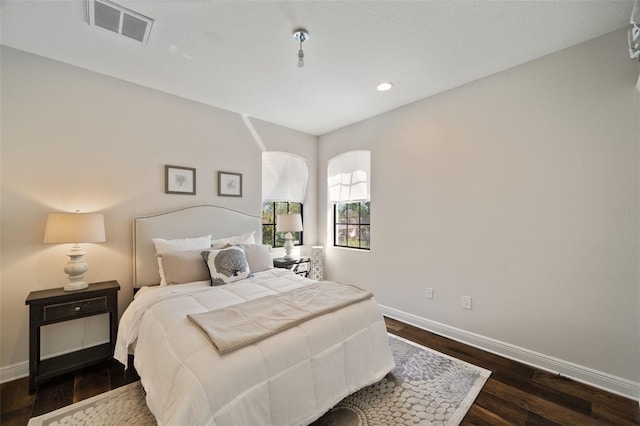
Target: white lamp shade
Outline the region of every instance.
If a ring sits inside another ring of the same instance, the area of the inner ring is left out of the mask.
[[[104,223],[104,218],[102,214],[68,213],[50,213],[48,216],[43,243],[94,243],[106,241]]]
[[[302,219],[300,214],[289,214],[287,215],[278,215],[276,223],[276,232],[298,232],[303,231]]]

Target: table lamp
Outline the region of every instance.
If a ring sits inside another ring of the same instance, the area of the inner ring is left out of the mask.
[[[89,243],[106,242],[105,236],[104,219],[102,214],[68,213],[51,213],[48,215],[43,243],[47,244],[51,243],[60,244],[74,244],[67,254],[70,258],[64,270],[69,276],[69,281],[64,287],[64,291],[71,291],[83,289],[88,287],[87,283],[84,279],[84,273],[88,271],[88,263],[82,258],[86,254],[79,245],[79,243]]]
[[[300,214],[277,215],[276,228],[276,232],[286,232],[284,245],[285,253],[284,259],[290,260],[295,258],[291,253],[293,248],[293,237],[291,232],[303,232],[302,219]]]

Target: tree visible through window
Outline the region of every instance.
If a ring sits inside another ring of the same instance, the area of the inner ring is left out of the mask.
[[[267,202],[262,203],[262,243],[274,247],[283,247],[286,233],[282,232],[276,232],[276,225],[277,215],[298,213],[302,215],[303,206],[302,203],[286,202]],[[294,245],[302,245],[303,241],[303,232],[292,232]]]
[[[370,201],[364,201],[358,202],[338,203],[334,204],[334,245],[340,247],[346,247],[370,250]]]

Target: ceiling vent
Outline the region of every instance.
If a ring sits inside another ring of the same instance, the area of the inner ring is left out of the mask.
[[[87,0],[87,12],[89,24],[98,27],[117,33],[142,43],[146,45],[154,20],[107,0]]]

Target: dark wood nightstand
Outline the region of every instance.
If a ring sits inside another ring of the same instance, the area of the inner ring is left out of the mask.
[[[118,317],[118,309],[117,292],[121,287],[116,280],[91,284],[85,289],[73,291],[65,291],[61,288],[30,292],[24,304],[29,305],[29,387],[30,393],[35,392],[37,386],[42,382],[63,374],[103,361],[112,359],[117,335]],[[110,342],[43,360],[40,359],[41,347],[41,327],[47,325],[100,314],[110,313]]]
[[[277,258],[273,259],[274,266],[277,268],[281,268],[288,269],[299,275],[304,277],[308,277],[309,272],[311,269],[311,261],[309,257],[302,257],[289,260],[282,258]]]

